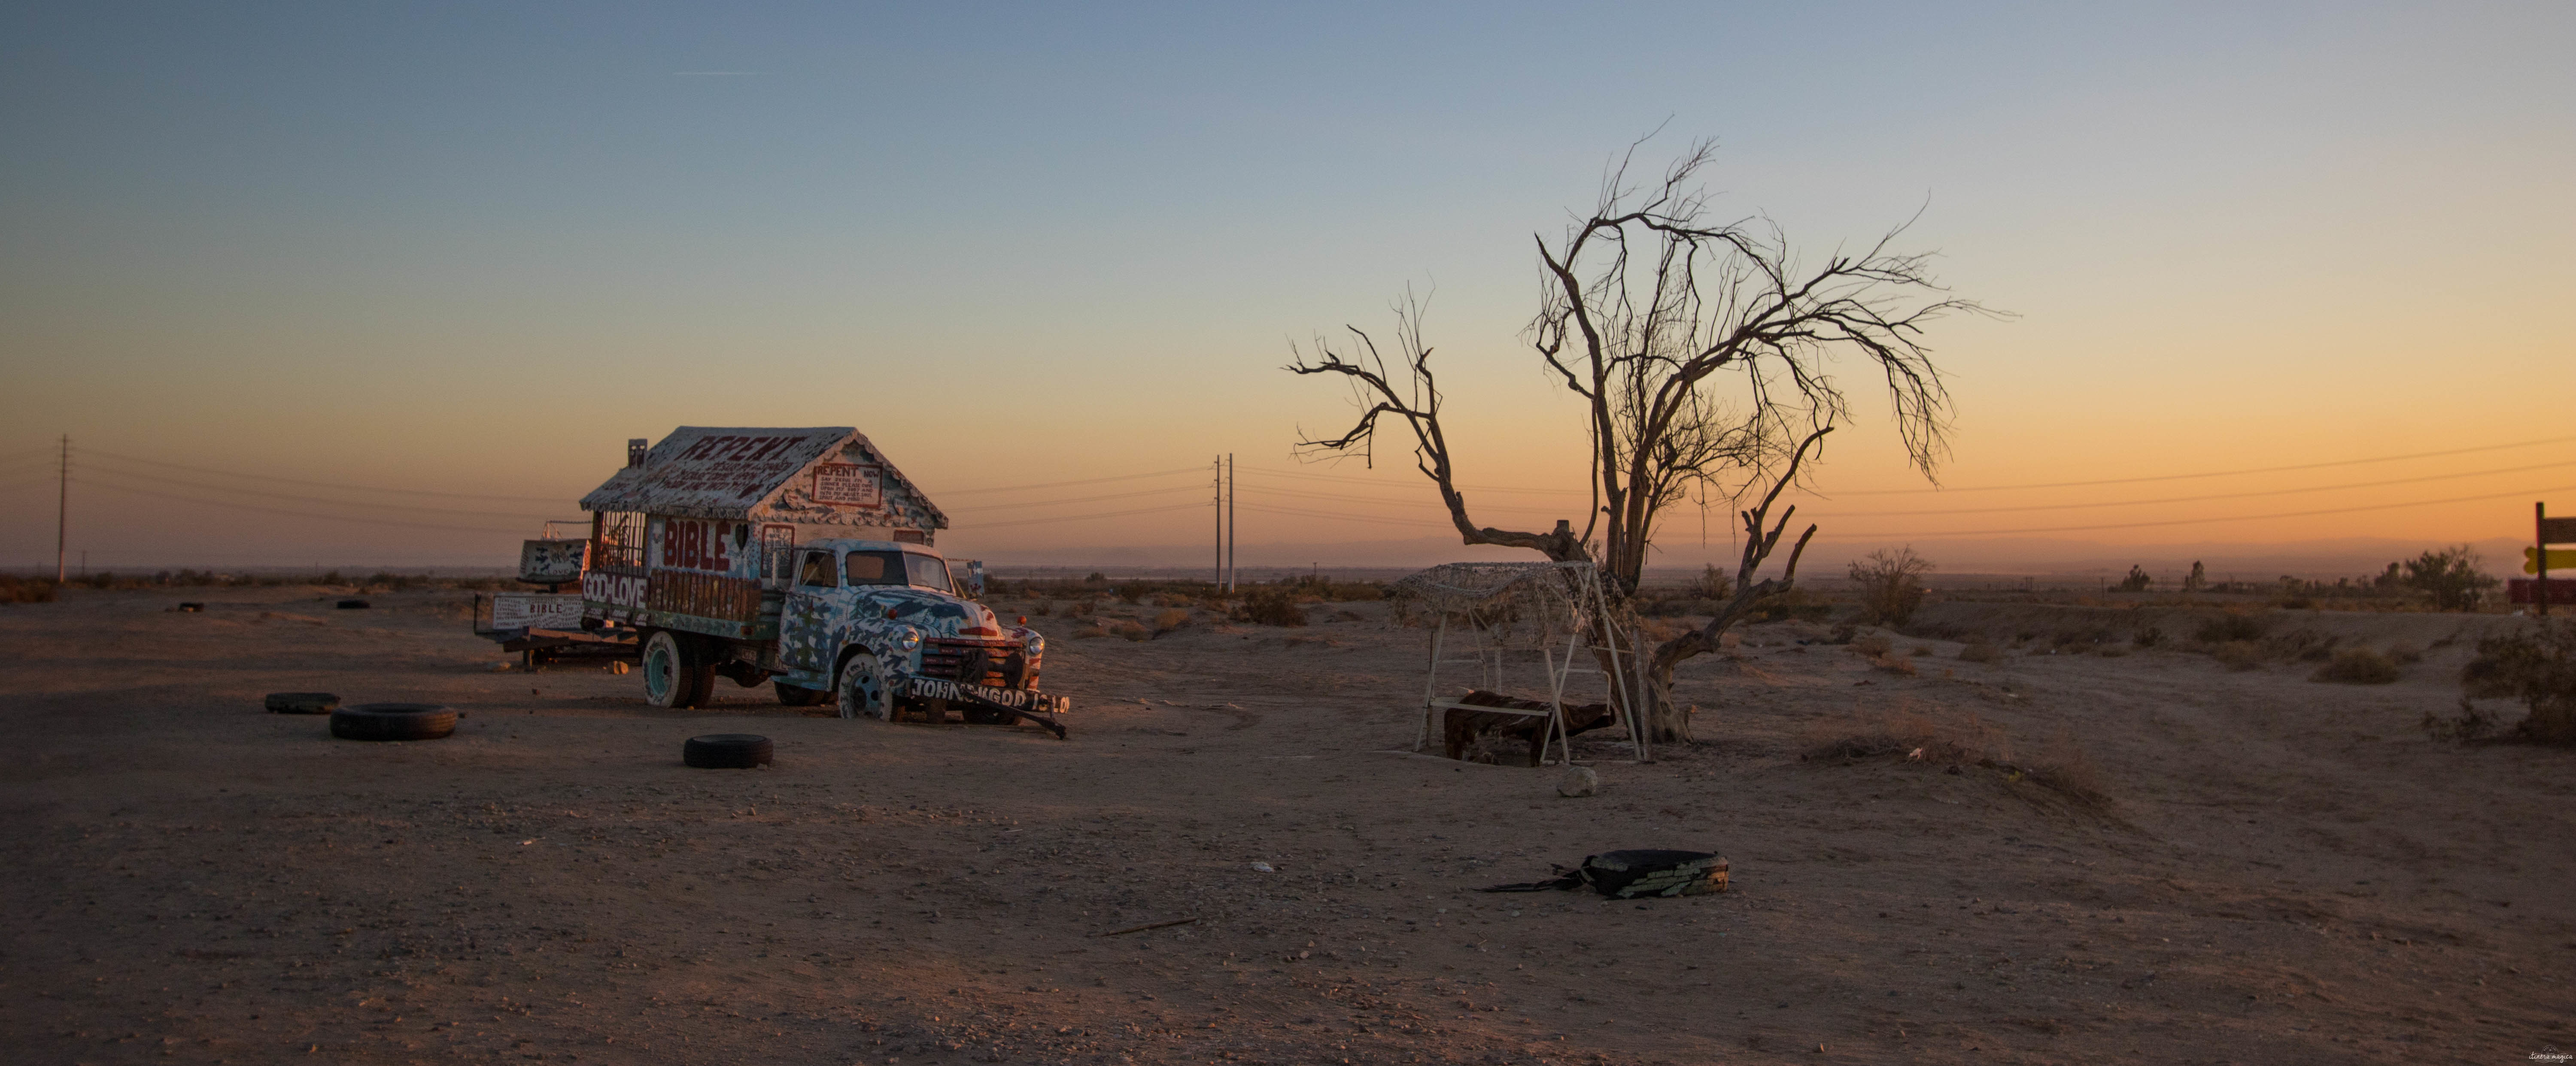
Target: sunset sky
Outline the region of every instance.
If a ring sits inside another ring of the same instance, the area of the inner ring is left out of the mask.
[[[56,437],[72,437],[72,548],[96,569],[253,564],[497,564],[622,463],[624,440],[687,425],[859,426],[954,518],[941,547],[1001,561],[1196,552],[1208,536],[1204,464],[1230,451],[1240,467],[1245,562],[1308,562],[1455,554],[1429,491],[1404,463],[1299,465],[1293,439],[1351,417],[1339,389],[1279,370],[1318,331],[1391,327],[1390,299],[1427,291],[1462,473],[1482,522],[1542,527],[1583,507],[1581,423],[1520,336],[1536,305],[1532,233],[1554,238],[1630,140],[1655,162],[1713,136],[1718,213],[1767,216],[1815,257],[1921,214],[1901,246],[1935,251],[1947,285],[2012,317],[1946,320],[1929,337],[1958,401],[1940,492],[1906,469],[1860,366],[1845,378],[1860,404],[1801,505],[1844,548],[2029,537],[2117,546],[2475,540],[2527,533],[2535,498],[2576,515],[2576,427],[2565,401],[2576,350],[2562,322],[2576,284],[2576,7],[2527,5],[1470,5],[278,5],[13,4],[0,17],[0,567],[53,565]],[[1699,514],[1667,525],[1666,562],[1701,560]]]

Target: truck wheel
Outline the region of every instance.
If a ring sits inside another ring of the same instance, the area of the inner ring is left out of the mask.
[[[851,656],[842,667],[836,688],[841,716],[846,719],[864,716],[882,721],[891,719],[893,702],[880,661],[872,654],[863,652]]]
[[[688,708],[701,706],[710,699],[714,677],[696,653],[693,643],[670,631],[657,629],[646,641],[642,655],[645,695],[652,705],[665,708]]]
[[[773,684],[779,702],[788,706],[813,706],[821,704],[832,698],[834,694],[830,689],[821,690],[805,688],[780,681]]]

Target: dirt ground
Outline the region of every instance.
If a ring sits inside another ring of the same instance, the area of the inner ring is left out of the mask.
[[[2235,672],[2185,651],[2041,655],[2045,637],[1990,664],[1960,661],[1958,641],[1896,639],[1913,676],[1878,669],[1799,623],[1751,627],[1739,655],[1691,663],[1680,686],[1704,743],[1641,766],[1597,733],[1583,739],[1603,793],[1560,799],[1558,771],[1410,756],[1424,634],[1386,627],[1375,604],[1299,631],[1196,622],[1159,640],[1072,639],[1073,620],[1051,615],[1045,687],[1076,699],[1070,742],[1031,730],[814,718],[725,683],[715,709],[665,713],[642,703],[638,678],[586,667],[494,672],[502,656],[467,632],[461,593],[401,593],[343,612],[312,588],[71,594],[62,603],[0,607],[0,712],[9,728],[0,1038],[11,1062],[1179,1063],[2226,1062],[2511,1062],[2576,1041],[2576,752],[2429,742],[2417,718],[2453,706],[2466,640],[2435,649],[2393,686],[2309,683],[2306,663]],[[1733,862],[1725,895],[1616,904],[1576,893],[1477,894],[1603,850],[1646,847],[1714,849]],[[323,718],[264,713],[264,692],[446,702],[467,712],[454,738],[401,745],[329,740]],[[1997,768],[1882,757],[1801,760],[1801,752],[1895,714],[1933,721],[2002,755]],[[2315,615],[2353,642],[2431,644],[2504,619]],[[740,730],[776,738],[776,765],[756,772],[684,769],[684,738]],[[1932,621],[2005,639],[2067,623],[2064,610],[1935,605]],[[2012,765],[2090,764],[2101,800],[2042,785]]]

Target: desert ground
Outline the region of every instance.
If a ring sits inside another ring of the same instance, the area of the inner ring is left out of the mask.
[[[2576,752],[2430,741],[2417,720],[2456,704],[2455,671],[2491,617],[2291,613],[2346,642],[2428,649],[2393,685],[2314,683],[2304,662],[2235,670],[2188,649],[2058,647],[2050,634],[2135,620],[2069,607],[1935,603],[1921,621],[1958,639],[1896,638],[1878,666],[1801,621],[1746,627],[1742,647],[1682,669],[1698,743],[1640,765],[1604,732],[1579,738],[1601,794],[1560,798],[1561,771],[1411,755],[1425,634],[1388,625],[1381,604],[1322,605],[1304,629],[1227,624],[1205,614],[1154,640],[1080,639],[1060,600],[1035,621],[1051,638],[1043,685],[1075,698],[1069,742],[1029,728],[825,719],[721,682],[718,707],[674,713],[645,705],[637,678],[583,665],[524,672],[468,632],[462,592],[386,593],[349,612],[312,587],[69,593],[61,603],[0,606],[0,711],[9,729],[0,1037],[8,1062],[1181,1063],[2099,1063],[2515,1062],[2576,1042]],[[1648,902],[1476,891],[1615,848],[1712,849],[1732,861],[1727,893]],[[453,738],[408,744],[332,741],[322,718],[264,713],[267,691],[442,702],[467,713]],[[683,739],[723,731],[773,736],[775,766],[742,772],[685,769]],[[1834,742],[1926,725],[1948,743],[1922,759]],[[1962,639],[2022,637],[1993,662],[1961,661]]]

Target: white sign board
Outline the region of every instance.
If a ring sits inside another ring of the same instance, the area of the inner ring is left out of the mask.
[[[491,628],[496,631],[536,628],[567,630],[579,630],[582,616],[582,596],[577,594],[498,593],[494,595]]]

